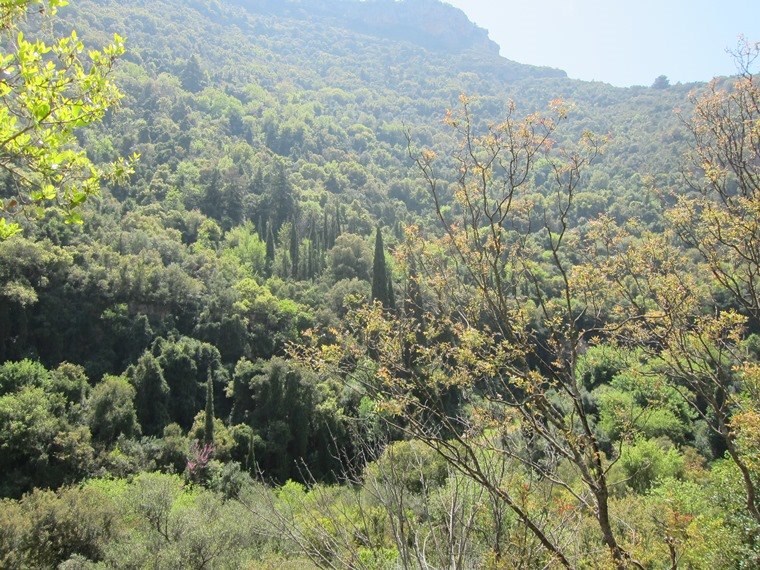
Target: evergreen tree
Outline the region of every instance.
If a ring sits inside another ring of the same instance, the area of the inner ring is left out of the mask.
[[[275,260],[275,241],[271,219],[267,225],[266,242],[265,271],[267,276],[271,275]]]
[[[319,247],[319,243],[318,232],[316,228],[316,221],[314,217],[311,218],[309,237],[307,267],[307,277],[311,280],[313,280],[319,270],[317,258]]]
[[[225,187],[224,196],[224,223],[225,229],[229,229],[245,222],[246,218],[244,203],[245,198],[243,188],[239,183],[231,183]]]
[[[342,207],[340,205],[336,207],[335,220],[335,239],[343,232],[342,220],[346,219],[345,218]]]
[[[259,166],[251,180],[250,185],[250,191],[252,194],[259,195],[264,192],[264,179],[263,172],[261,166]]]
[[[205,418],[204,431],[204,444],[213,445],[214,441],[214,406],[213,383],[213,378],[210,366],[207,373],[206,394]]]
[[[332,233],[328,218],[327,206],[323,211],[322,243],[323,243],[326,250],[330,248],[335,244],[331,242],[330,238]]]
[[[162,369],[156,357],[147,351],[135,365],[128,369],[127,374],[136,391],[135,408],[144,435],[159,435],[169,420],[168,407],[169,387],[164,377]]]
[[[256,227],[257,234],[261,241],[266,241],[267,237],[266,224],[264,221],[264,217],[262,213],[259,213],[258,220]]]
[[[221,187],[222,186],[220,170],[216,167],[204,175],[206,185],[202,204],[202,208],[203,213],[212,218],[221,221],[223,214],[225,198]]]
[[[380,301],[385,308],[391,308],[391,302],[388,285],[389,281],[385,260],[385,254],[381,231],[378,225],[376,233],[375,247],[373,265],[373,275],[371,295],[372,300]]]
[[[203,89],[207,83],[207,77],[205,72],[202,68],[196,54],[193,54],[189,60],[188,60],[180,74],[180,79],[182,86],[184,89],[193,93],[197,93]]]
[[[284,223],[290,218],[295,217],[295,208],[296,202],[293,189],[287,177],[284,166],[278,163],[272,180],[267,191],[268,210],[274,225],[273,231],[277,232]]]
[[[290,238],[290,248],[291,270],[292,277],[297,280],[299,276],[299,242],[297,232],[297,226],[295,218],[293,218],[291,223]]]
[[[396,307],[395,295],[394,291],[392,278],[389,273],[387,282],[388,300],[388,308],[395,311]]]
[[[314,251],[314,245],[312,241],[308,241],[308,245],[306,265],[306,276],[309,280],[313,280],[315,273],[315,269],[314,260],[315,256]]]

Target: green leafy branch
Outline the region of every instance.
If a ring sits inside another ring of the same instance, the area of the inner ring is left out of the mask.
[[[40,12],[48,6],[50,14],[68,3],[62,0],[10,0],[0,5],[0,27],[9,48],[7,53],[0,53],[0,171],[4,171],[9,181],[0,199],[0,240],[22,231],[17,217],[42,218],[49,210],[63,215],[66,223],[82,223],[77,209],[88,197],[97,193],[103,178],[121,178],[130,174],[137,155],[103,166],[93,164],[82,149],[77,145],[75,130],[101,120],[109,109],[117,105],[122,95],[109,76],[117,60],[124,52],[124,40],[115,34],[112,43],[99,50],[86,50],[75,31],[49,45],[40,40],[28,39],[18,28],[18,23],[28,11],[39,5]]]

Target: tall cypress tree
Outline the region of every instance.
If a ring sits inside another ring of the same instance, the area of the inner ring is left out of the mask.
[[[331,229],[328,222],[328,217],[327,206],[324,207],[323,214],[322,239],[322,243],[325,247],[325,249],[332,247],[330,244],[330,239]]]
[[[283,164],[278,164],[268,189],[267,190],[267,196],[269,207],[269,214],[274,223],[273,231],[277,232],[283,224],[290,218],[296,218],[296,201],[293,189],[287,177]]]
[[[224,188],[224,216],[223,220],[225,229],[229,229],[246,221],[246,214],[244,206],[244,200],[245,196],[243,187],[236,183],[229,183]]]
[[[341,224],[341,220],[344,219],[343,210],[342,205],[336,206],[335,219],[335,239],[343,232],[343,228]]]
[[[250,190],[252,194],[259,195],[263,193],[264,189],[264,178],[261,166],[259,166],[251,180],[250,185]]]
[[[268,278],[271,274],[275,259],[275,241],[271,219],[267,225],[266,242],[265,271]]]
[[[315,249],[313,241],[309,240],[308,247],[307,255],[306,272],[306,276],[309,280],[313,280],[315,276],[316,271],[315,264]]]
[[[264,219],[263,213],[260,212],[258,218],[256,225],[256,229],[258,237],[262,241],[266,241],[267,237],[266,226]]]
[[[381,231],[378,225],[376,233],[375,247],[373,265],[373,275],[371,295],[372,301],[379,300],[384,308],[391,308],[388,286],[389,280],[385,260],[385,254]]]
[[[209,367],[207,375],[206,392],[205,420],[204,427],[204,444],[213,445],[214,441],[214,406],[213,383],[211,368]]]
[[[309,237],[308,255],[307,266],[307,277],[311,280],[313,280],[319,270],[317,259],[319,247],[319,234],[315,217],[311,218]]]
[[[222,185],[221,174],[218,168],[216,167],[208,173],[204,173],[204,177],[206,184],[205,193],[201,205],[202,212],[213,219],[221,221],[224,211],[225,199],[222,190]]]
[[[293,279],[298,279],[299,275],[299,243],[295,218],[293,218],[291,223],[290,240],[291,276],[292,274]]]

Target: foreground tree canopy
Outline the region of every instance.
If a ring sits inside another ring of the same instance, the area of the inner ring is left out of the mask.
[[[89,195],[96,194],[102,175],[125,176],[130,166],[122,160],[113,164],[96,166],[76,144],[75,130],[102,119],[106,112],[117,104],[121,94],[109,77],[116,59],[124,53],[123,39],[115,34],[113,43],[98,51],[91,50],[83,57],[85,47],[74,32],[49,44],[41,39],[28,38],[20,25],[44,17],[46,12],[52,14],[68,3],[62,0],[25,0],[4,3],[0,10],[0,30],[7,53],[0,53],[2,76],[0,83],[0,168],[4,171],[5,187],[0,204],[0,240],[21,231],[18,216],[41,217],[50,209],[63,213],[67,222],[81,222],[77,208]]]

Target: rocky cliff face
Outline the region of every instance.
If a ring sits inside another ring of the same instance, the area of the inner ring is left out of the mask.
[[[488,37],[487,31],[473,24],[461,10],[437,0],[237,0],[239,4],[254,12],[274,14],[307,19],[317,17],[328,19],[332,25],[344,27],[357,32],[398,40],[408,41],[430,49],[457,52],[471,50],[498,54],[499,46]]]

